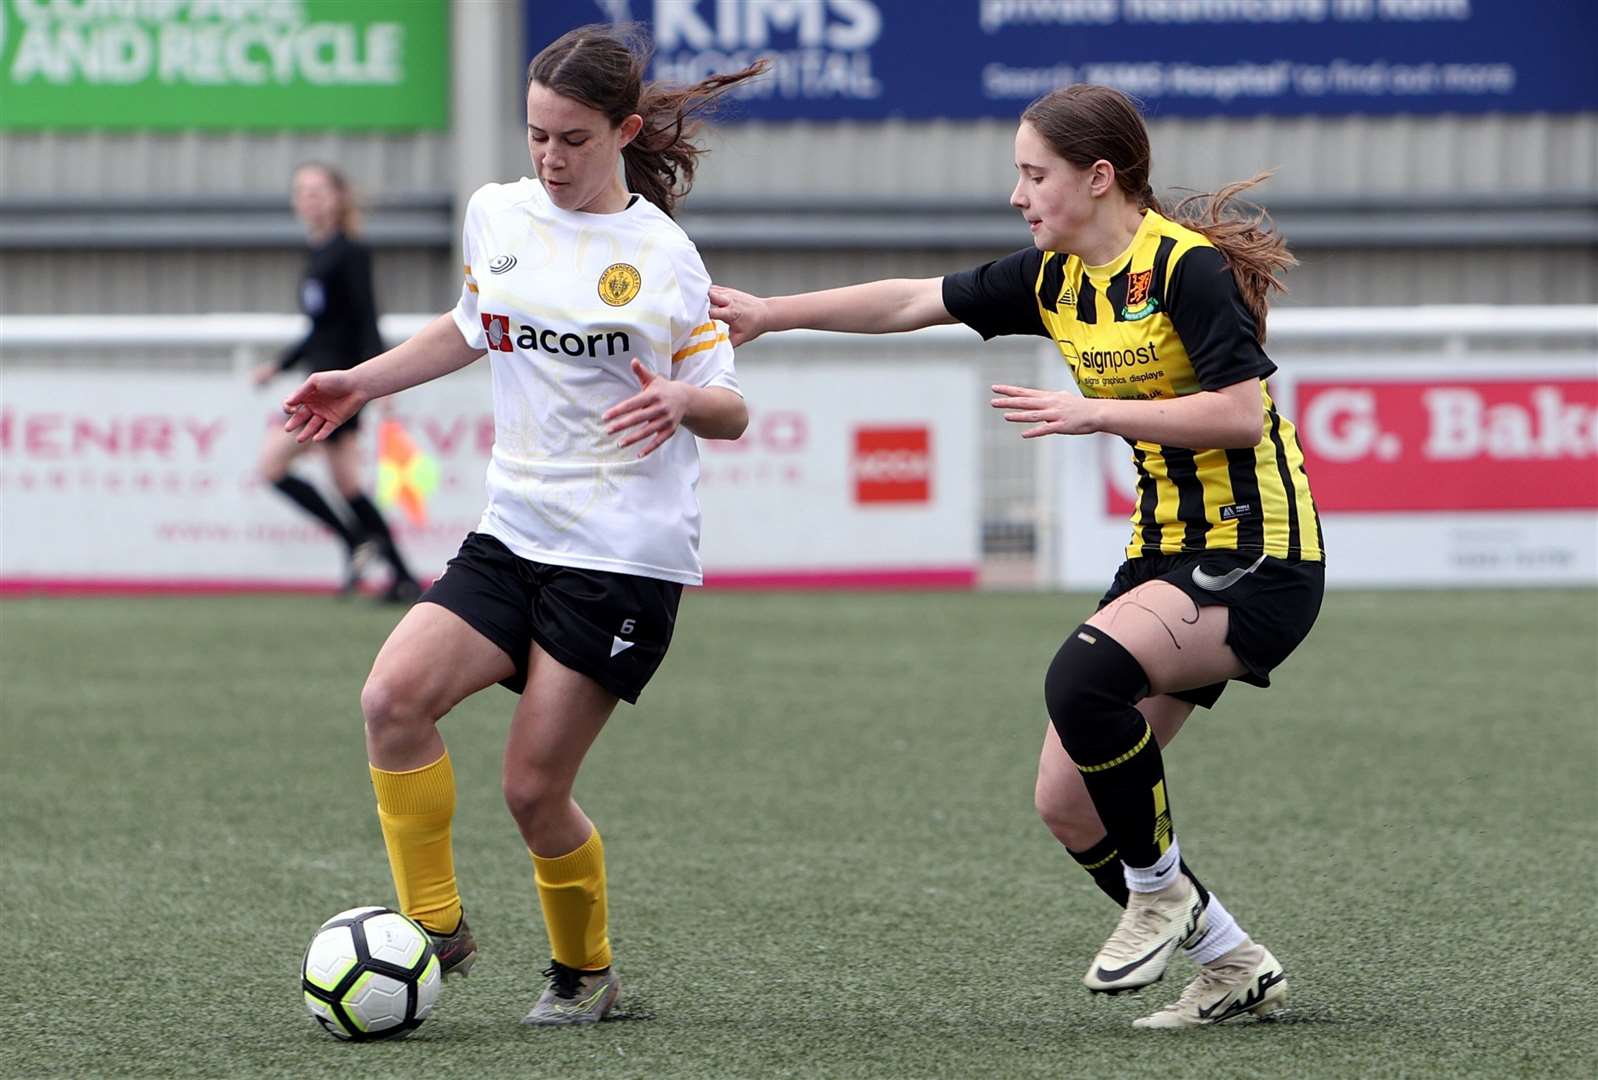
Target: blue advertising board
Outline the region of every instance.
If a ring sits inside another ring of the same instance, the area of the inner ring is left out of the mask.
[[[1071,82],[1106,82],[1138,96],[1151,116],[1564,112],[1598,110],[1598,4],[1591,0],[567,0],[525,0],[528,58],[561,33],[584,22],[635,20],[649,25],[656,49],[651,78],[688,83],[768,56],[773,71],[741,89],[727,119],[833,119],[1014,117],[1036,96]]]

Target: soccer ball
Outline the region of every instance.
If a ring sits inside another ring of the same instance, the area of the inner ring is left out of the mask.
[[[343,911],[323,923],[309,945],[302,964],[302,984],[305,1006],[323,1029],[341,1040],[363,1041],[402,1036],[417,1028],[436,1005],[441,984],[440,966],[426,931],[413,921],[387,908],[372,906]]]

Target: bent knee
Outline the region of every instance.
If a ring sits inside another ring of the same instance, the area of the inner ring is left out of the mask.
[[[1089,843],[1102,833],[1103,828],[1093,803],[1079,776],[1063,774],[1052,775],[1040,770],[1034,793],[1034,806],[1040,818],[1053,834],[1069,844],[1074,840],[1085,838]]]
[[[410,731],[434,724],[441,714],[422,689],[411,684],[408,680],[374,669],[363,686],[360,702],[367,733],[377,739],[393,734]]]
[[[504,776],[502,783],[502,791],[506,806],[515,820],[525,828],[532,822],[549,817],[554,809],[568,798],[567,792],[555,779],[536,772]]]
[[[1044,696],[1049,717],[1066,751],[1075,759],[1097,760],[1100,741],[1118,738],[1115,729],[1122,726],[1149,689],[1147,677],[1138,661],[1122,645],[1103,632],[1084,624],[1071,632],[1057,652],[1045,677]]]

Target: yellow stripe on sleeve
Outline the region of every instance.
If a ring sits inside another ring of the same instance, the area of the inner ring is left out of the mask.
[[[685,347],[672,355],[672,362],[677,363],[694,354],[713,348],[718,344],[729,340],[728,334],[719,334],[715,338]]]

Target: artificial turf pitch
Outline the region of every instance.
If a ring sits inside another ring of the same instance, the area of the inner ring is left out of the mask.
[[[482,955],[472,978],[448,984],[438,1011],[409,1041],[339,1045],[318,1030],[300,1005],[297,963],[316,925],[342,907],[393,901],[361,745],[358,689],[395,612],[317,597],[174,600],[23,599],[0,603],[0,893],[11,960],[0,984],[0,1075],[380,1077],[1009,1077],[1590,1076],[1598,1065],[1595,840],[1598,836],[1598,594],[1554,590],[1494,593],[1332,593],[1315,632],[1266,692],[1235,684],[1214,713],[1196,715],[1168,755],[1175,818],[1189,862],[1289,969],[1293,1011],[1282,1021],[1175,1034],[1134,1031],[1129,1021],[1175,997],[1193,969],[1180,958],[1165,981],[1136,997],[1090,997],[1078,978],[1117,914],[1049,836],[1030,809],[1044,670],[1059,640],[1089,609],[1087,598],[1042,594],[688,595],[670,657],[638,708],[621,707],[589,760],[576,794],[605,835],[623,1015],[591,1029],[539,1030],[520,1026],[547,958],[526,854],[499,797],[499,755],[513,696],[493,687],[444,721],[458,779],[457,868]]]

